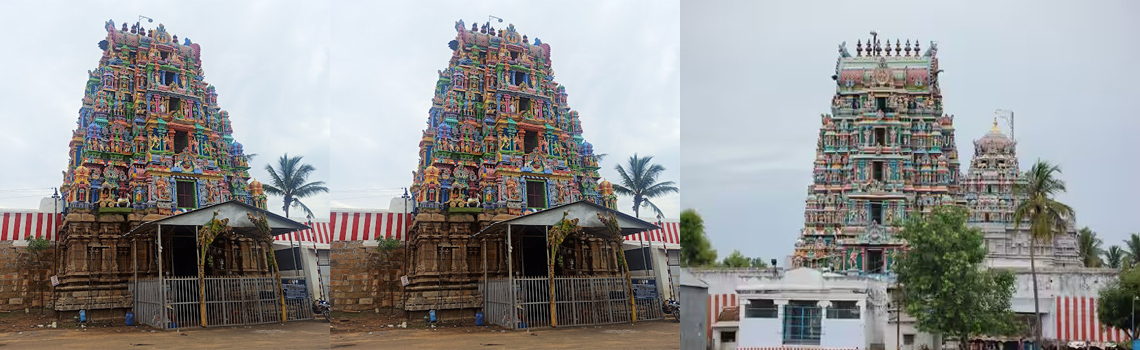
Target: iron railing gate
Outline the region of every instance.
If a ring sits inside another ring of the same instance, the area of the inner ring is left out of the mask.
[[[483,307],[485,322],[511,328],[512,320],[510,319],[511,311],[514,307],[510,295],[510,284],[507,278],[494,279],[486,280],[480,283],[480,290],[484,300]]]
[[[558,326],[577,326],[627,323],[631,321],[630,303],[624,277],[597,277],[593,278],[573,277],[555,277],[554,282],[555,307]],[[544,277],[513,279],[515,302],[511,301],[511,285],[507,278],[494,279],[479,283],[484,301],[484,312],[487,322],[513,329],[550,327],[550,280]],[[662,318],[661,304],[659,299],[636,299],[639,320],[653,320]],[[512,323],[512,309],[515,314]]]
[[[280,281],[270,277],[254,277],[232,278],[210,277],[205,280],[207,326],[228,326],[276,323],[281,321],[280,290]],[[141,279],[135,282],[132,288],[134,293],[136,318],[142,323],[161,329],[199,326],[201,322],[199,298],[200,294],[199,281],[196,277],[163,278],[164,289],[157,278]],[[286,299],[286,313],[289,320],[303,320],[312,319],[311,299],[306,297],[302,299]],[[162,301],[163,293],[166,300]]]
[[[159,279],[155,278],[137,280],[131,286],[134,304],[133,311],[135,314],[136,322],[158,328],[161,328],[165,321],[162,317],[161,311],[165,305],[161,300]]]

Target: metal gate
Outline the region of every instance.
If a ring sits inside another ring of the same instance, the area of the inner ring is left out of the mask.
[[[555,310],[558,326],[577,326],[627,323],[631,321],[630,303],[625,279],[621,277],[597,277],[593,278],[571,277],[555,277],[554,282]],[[544,277],[513,279],[513,291],[510,280],[504,278],[480,282],[484,300],[484,314],[488,322],[513,329],[550,327],[550,280]],[[663,318],[659,298],[651,299],[635,299],[639,320],[652,320]]]
[[[280,292],[280,281],[269,277],[227,278],[212,277],[205,278],[206,310],[207,326],[229,326],[274,323],[281,321]],[[141,323],[162,329],[199,326],[201,322],[199,298],[200,294],[199,281],[197,277],[181,277],[160,279],[154,278],[137,280],[132,287],[134,295],[136,319]],[[308,298],[300,299],[286,299],[286,313],[289,320],[299,320],[312,319],[311,303]]]
[[[499,278],[482,281],[479,285],[480,291],[483,297],[483,312],[487,323],[499,325],[505,327],[512,328],[511,310],[515,308],[515,304],[511,302],[511,294],[510,283],[507,278]]]

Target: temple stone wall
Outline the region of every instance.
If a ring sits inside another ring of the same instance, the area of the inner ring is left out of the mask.
[[[343,241],[332,243],[330,262],[331,268],[331,301],[336,311],[365,311],[379,308],[404,307],[404,291],[400,284],[400,276],[404,275],[405,255],[406,250],[403,246],[391,253],[390,259],[386,259],[377,251],[375,245],[365,245],[364,241]]]
[[[410,265],[406,310],[410,311],[475,309],[482,306],[482,298],[478,290],[478,281],[483,275],[483,252],[479,242],[470,237],[491,223],[497,211],[488,210],[469,213],[450,210],[428,210],[417,215],[410,231]],[[458,311],[464,315],[475,313]]]
[[[131,241],[120,237],[127,232],[127,227],[133,227],[142,222],[153,209],[127,213],[101,213],[96,209],[76,209],[66,215],[60,230],[60,253],[58,257],[60,285],[55,287],[56,301],[54,308],[58,311],[76,312],[80,310],[110,310],[106,317],[115,317],[132,306],[133,297],[129,291],[129,282],[134,273],[135,258],[130,255],[134,251],[138,256],[140,266],[145,266],[146,254],[132,250]],[[141,270],[140,276],[154,275],[154,271]]]
[[[52,273],[51,257],[54,252],[54,247],[43,252],[39,268],[28,264],[26,246],[17,246],[14,241],[0,241],[0,311],[12,311],[41,306],[41,297],[39,291],[43,290],[42,297],[44,303],[52,306],[52,292],[50,284],[50,277]]]

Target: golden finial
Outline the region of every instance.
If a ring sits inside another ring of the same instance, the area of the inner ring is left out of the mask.
[[[996,133],[999,132],[997,117],[996,115],[994,118],[992,129],[992,131]]]

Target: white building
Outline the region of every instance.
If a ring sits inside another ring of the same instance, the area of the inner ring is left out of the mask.
[[[885,319],[888,300],[886,282],[864,277],[854,277],[805,268],[797,268],[778,276],[766,277],[740,285],[737,290],[741,311],[737,341],[737,348],[757,348],[807,345],[838,349],[849,348],[867,349],[873,344],[883,344],[880,320]]]
[[[658,295],[663,299],[678,298],[677,289],[681,281],[679,261],[680,253],[680,239],[679,222],[675,220],[663,220],[659,222],[648,220],[646,221],[659,225],[661,229],[649,231],[625,237],[623,246],[631,272],[631,277],[635,280],[654,279],[658,288]],[[651,252],[643,255],[642,252]]]
[[[847,341],[832,341],[837,334],[865,343],[860,349],[881,345],[886,349],[919,350],[924,346],[936,350],[942,342],[940,338],[918,331],[911,316],[903,314],[901,323],[896,323],[894,309],[889,300],[890,284],[886,281],[828,273],[807,269],[790,270],[745,268],[735,269],[688,269],[709,287],[707,316],[710,348],[719,350],[794,347],[791,342],[815,342],[802,336],[786,337],[785,327],[814,330],[818,319],[819,348],[850,347]],[[1117,270],[1064,267],[1039,267],[1037,273],[1043,339],[1052,342],[1083,342],[1103,348],[1109,342],[1127,340],[1122,330],[1105,327],[1097,321],[1096,299],[1100,291],[1116,279]],[[1011,303],[1012,309],[1022,320],[1031,322],[1033,313],[1033,289],[1028,268],[1010,268],[1016,277],[1015,290]],[[827,317],[828,307],[851,310],[852,299],[860,306],[858,327],[853,319]],[[811,322],[792,322],[805,318]],[[786,307],[790,305],[794,306],[790,314]],[[777,313],[775,318],[771,317],[773,310]],[[814,312],[823,312],[818,318]]]
[[[302,222],[312,228],[288,234],[277,236],[273,244],[276,259],[281,267],[281,275],[283,280],[304,279],[307,293],[314,300],[321,298],[330,300],[330,273],[329,258],[331,239],[331,232],[328,222],[319,221]],[[293,264],[294,260],[301,264]]]

